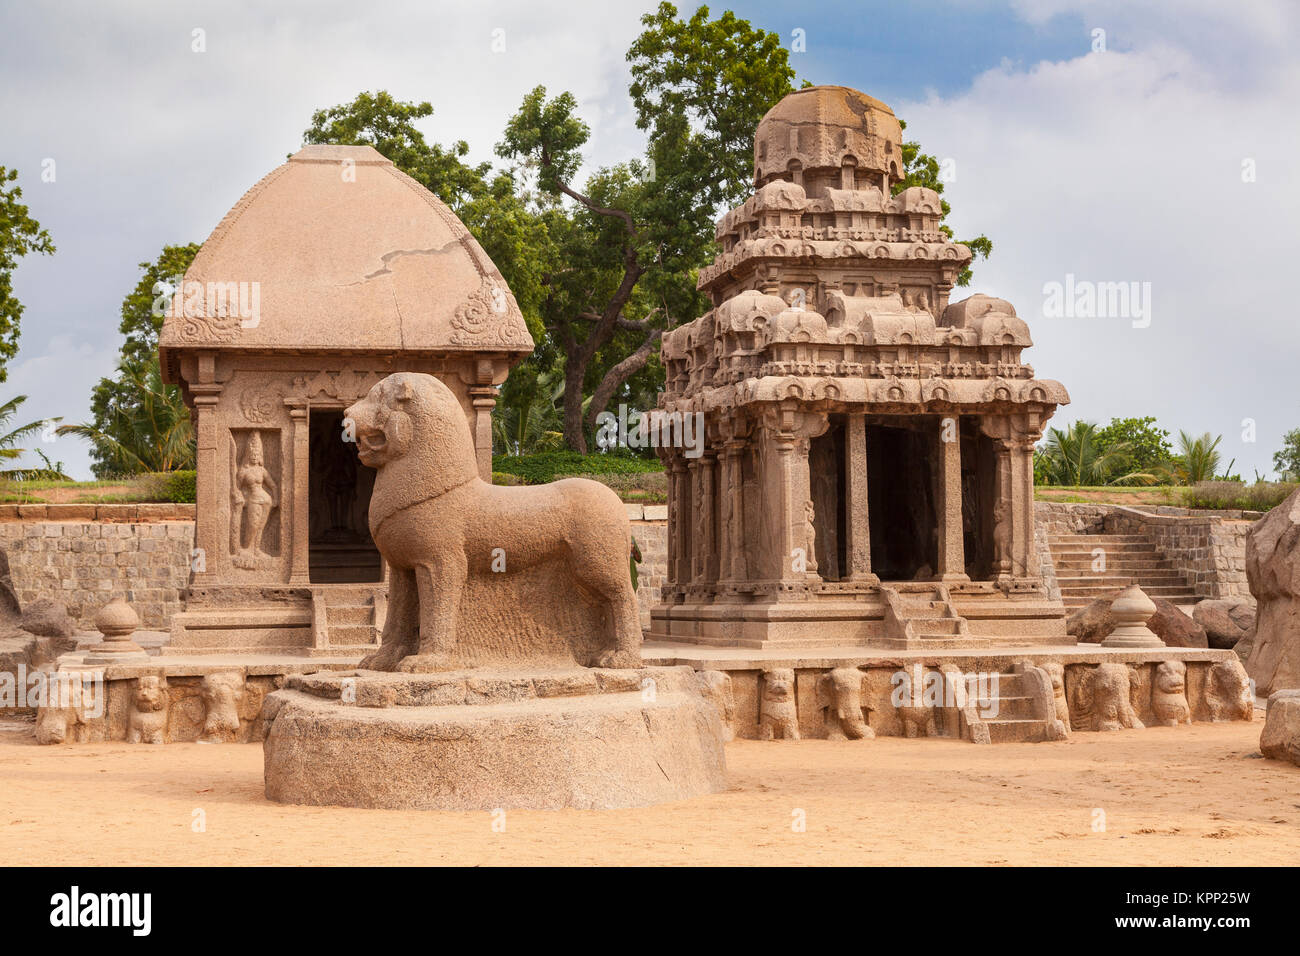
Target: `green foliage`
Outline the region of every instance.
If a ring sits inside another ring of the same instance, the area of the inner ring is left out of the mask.
[[[97,477],[194,467],[194,446],[192,426],[179,386],[162,383],[157,347],[167,300],[199,251],[199,244],[165,245],[154,263],[140,262],[141,277],[122,302],[119,330],[124,337],[117,371],[111,378],[104,378],[92,389],[90,422],[60,427],[59,432],[86,438],[91,445],[92,471]]]
[[[29,215],[28,207],[20,202],[22,195],[21,188],[13,184],[17,178],[17,172],[0,165],[0,382],[7,380],[7,362],[17,354],[24,308],[13,292],[12,277],[19,259],[31,253],[54,254],[55,248],[47,231]]]
[[[93,421],[60,426],[57,433],[75,435],[89,440],[95,460],[91,470],[98,476],[195,468],[195,443],[192,423],[178,387],[162,383],[157,354],[143,361],[124,360],[115,378],[102,380],[94,392],[92,404]]]
[[[1244,510],[1265,512],[1286,500],[1300,485],[1294,482],[1267,482],[1259,481],[1249,485],[1239,481],[1205,481],[1180,490],[1181,504],[1190,508],[1220,510]]]
[[[556,374],[543,372],[517,378],[516,382],[530,382],[532,387],[524,389],[505,389],[493,413],[493,445],[495,453],[503,454],[526,455],[544,451],[557,450],[563,446],[561,417],[556,403],[563,391],[563,380],[555,382]]]
[[[493,456],[493,472],[518,476],[528,484],[541,484],[556,480],[561,476],[632,475],[662,472],[662,466],[657,460],[638,457],[621,450],[615,452],[584,455],[570,450],[560,450],[531,455],[515,456]]]
[[[1300,427],[1287,432],[1283,437],[1283,448],[1273,454],[1273,462],[1274,468],[1284,480],[1300,480]]]
[[[396,100],[386,90],[373,93],[361,92],[352,103],[315,111],[303,138],[305,144],[370,145],[394,163],[397,167],[440,198],[459,215],[462,208],[484,192],[491,169],[490,164],[467,165],[462,159],[470,151],[466,141],[457,141],[450,147],[428,143],[414,123],[433,115],[433,106],[426,101],[418,104]]]
[[[196,479],[197,471],[186,469],[162,473],[164,500],[177,503],[196,503]]]
[[[1170,461],[1166,470],[1174,484],[1193,485],[1214,479],[1220,464],[1221,456],[1217,448],[1223,436],[1212,437],[1208,431],[1199,436],[1193,436],[1186,432],[1179,430],[1179,451]]]
[[[643,31],[628,50],[636,124],[650,135],[648,155],[594,171],[580,190],[574,182],[590,130],[576,113],[576,101],[567,91],[550,98],[540,85],[527,94],[507,126],[497,154],[525,164],[536,173],[538,187],[561,214],[548,219],[561,267],[549,274],[542,317],[547,337],[563,360],[563,437],[569,449],[585,451],[597,416],[615,399],[650,408],[663,375],[654,355],[662,332],[705,311],[708,302],[695,288],[696,271],[714,255],[714,218],[721,204],[740,202],[752,186],[753,131],[764,113],[792,88],[793,73],[779,36],[753,27],[729,12],[712,21],[705,6],[683,21],[672,4],[664,3],[642,18]]]
[[[638,573],[638,565],[643,559],[639,546],[636,541],[635,536],[631,538],[631,548],[629,556],[629,567],[632,587],[634,591],[637,589],[639,576]]]
[[[673,3],[661,2],[656,11],[642,17],[643,30],[626,53],[633,81],[628,89],[637,113],[637,128],[649,133],[656,165],[656,180],[665,175],[677,181],[667,185],[664,196],[677,194],[690,199],[690,208],[706,210],[710,218],[718,206],[740,204],[753,189],[753,134],[762,115],[793,89],[794,75],[780,34],[756,28],[730,11],[711,21],[708,7],[700,6],[689,20],[681,20]],[[660,160],[663,156],[671,160],[666,167]]]
[[[1116,452],[1116,468],[1122,472],[1152,472],[1170,461],[1172,454],[1168,431],[1158,428],[1154,416],[1138,418],[1112,418],[1109,424],[1095,432],[1095,440],[1099,449],[1105,452]]]
[[[941,197],[946,185],[941,177],[941,164],[935,156],[921,152],[920,143],[915,141],[906,141],[902,144],[903,166],[903,179],[891,185],[891,193],[896,196],[913,185],[931,189],[940,194],[941,220],[940,230],[951,240],[954,235],[951,228],[941,222],[950,214],[950,204]],[[969,263],[959,272],[955,284],[960,287],[968,287],[973,277],[973,263],[980,258],[988,259],[993,249],[992,240],[982,234],[976,237],[959,241],[971,249],[973,256]],[[900,119],[900,127],[905,130],[907,124]]]
[[[0,462],[13,462],[29,451],[18,444],[43,431],[48,424],[44,419],[12,427],[12,422],[21,407],[28,400],[26,395],[18,395],[0,405]],[[68,478],[62,469],[62,463],[52,463],[42,450],[33,449],[42,460],[44,466],[37,468],[10,468],[0,469],[0,480],[9,481],[55,480]],[[52,423],[61,420],[57,418],[48,421]]]
[[[1116,441],[1105,448],[1098,442],[1098,429],[1095,423],[1078,421],[1064,430],[1051,427],[1045,445],[1035,452],[1034,471],[1036,483],[1073,487],[1152,483],[1155,477],[1148,473],[1123,469],[1125,458],[1133,453],[1126,443]]]

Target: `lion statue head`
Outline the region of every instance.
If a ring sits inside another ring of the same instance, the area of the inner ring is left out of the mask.
[[[428,499],[478,476],[474,445],[464,410],[450,389],[433,375],[402,371],[388,376],[374,385],[364,398],[345,409],[345,423],[350,421],[360,462],[378,471],[370,512],[372,527],[393,512],[418,501]]]

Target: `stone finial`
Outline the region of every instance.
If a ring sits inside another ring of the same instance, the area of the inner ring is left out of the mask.
[[[1132,585],[1121,592],[1111,606],[1111,614],[1116,622],[1115,628],[1100,644],[1104,647],[1135,648],[1158,647],[1166,646],[1159,636],[1147,627],[1146,623],[1157,611],[1156,605],[1138,585]]]
[[[95,616],[94,623],[102,636],[101,642],[87,648],[86,664],[102,664],[147,657],[145,650],[129,638],[140,624],[137,612],[126,602],[125,598],[119,596],[108,602]]]

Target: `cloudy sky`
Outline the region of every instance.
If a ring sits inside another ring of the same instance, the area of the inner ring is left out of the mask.
[[[1145,0],[821,2],[734,2],[736,13],[804,48],[791,56],[801,80],[854,86],[890,103],[925,149],[944,159],[957,235],[987,233],[996,243],[992,260],[978,265],[973,289],[1008,298],[1029,321],[1037,344],[1027,355],[1039,375],[1064,382],[1073,398],[1054,423],[1155,414],[1166,429],[1222,434],[1225,455],[1245,477],[1268,473],[1283,432],[1300,426],[1300,324],[1286,304],[1295,268],[1286,236],[1300,217],[1296,102],[1300,101],[1300,6],[1289,0]],[[586,158],[592,166],[626,159],[644,146],[633,122],[624,54],[649,3],[530,0],[510,3],[190,0],[64,2],[55,7],[0,0],[0,165],[18,169],[25,202],[52,234],[59,252],[21,263],[14,284],[26,308],[22,347],[0,395],[27,394],[29,416],[85,420],[91,386],[115,367],[120,302],[164,244],[202,240],[247,189],[297,147],[314,109],[350,101],[360,90],[386,89],[401,99],[431,101],[436,111],[423,128],[434,141],[467,140],[475,158],[490,159],[506,119],[533,85],[574,92],[593,131]],[[1052,314],[1046,285],[1135,282],[1149,291],[1149,313],[1116,317]],[[90,477],[87,449],[64,437],[45,449],[76,477]],[[46,161],[53,160],[54,182],[40,178]]]

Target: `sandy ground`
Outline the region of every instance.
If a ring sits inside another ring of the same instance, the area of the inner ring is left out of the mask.
[[[871,864],[1295,865],[1300,862],[1300,768],[1258,757],[1259,721],[1081,735],[1063,743],[980,745],[944,740],[736,742],[727,748],[730,789],[720,794],[647,809],[618,811],[508,812],[504,832],[493,832],[490,814],[347,810],[282,806],[263,799],[261,746],[180,744],[155,747],[110,744],[40,747],[31,739],[31,723],[0,723],[0,858],[7,864],[291,864]],[[195,809],[204,811],[205,833],[192,830]],[[1095,810],[1105,811],[1105,832],[1094,832]],[[794,831],[795,811],[803,811],[806,831]]]

